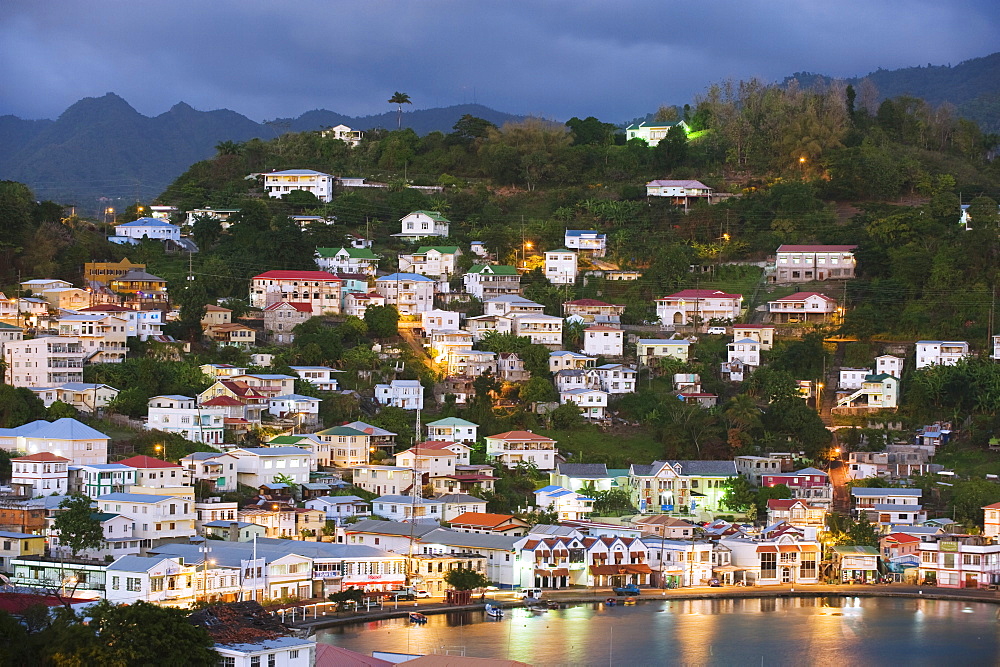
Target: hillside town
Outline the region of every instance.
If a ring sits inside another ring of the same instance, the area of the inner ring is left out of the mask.
[[[17,296],[0,296],[0,335],[6,385],[38,400],[49,416],[0,430],[10,468],[0,495],[0,570],[5,587],[37,596],[198,608],[207,603],[256,604],[278,609],[330,602],[354,590],[369,599],[406,593],[445,600],[459,593],[449,572],[475,572],[476,591],[571,590],[914,583],[929,587],[997,590],[1000,580],[1000,501],[976,505],[960,516],[941,502],[940,488],[966,476],[936,457],[968,424],[939,421],[911,429],[897,415],[906,381],[972,360],[1000,361],[1000,341],[922,340],[864,345],[835,333],[844,318],[846,285],[856,276],[856,245],[778,245],[750,295],[706,286],[662,291],[648,306],[650,321],[624,317],[627,305],[590,297],[559,300],[560,290],[597,280],[606,286],[650,279],[641,268],[608,263],[606,232],[566,228],[557,245],[523,239],[516,264],[504,264],[481,243],[455,244],[443,212],[416,209],[398,220],[398,253],[347,232],[340,247],[316,247],[311,270],[275,268],[254,275],[238,300],[198,301],[189,284],[173,285],[130,260],[87,262],[78,284],[40,276],[21,281]],[[153,242],[182,258],[199,251],[191,230],[212,220],[225,235],[240,211],[153,205],[147,215],[115,226],[111,240],[126,253]],[[636,417],[636,402],[656,396],[685,445],[668,456],[607,455],[607,443],[624,442],[653,423]],[[112,381],[140,355],[153,355],[163,364],[190,363],[189,393],[143,393],[147,384]],[[257,174],[268,198],[304,191],[325,202],[348,182],[307,168]],[[720,196],[698,181],[655,180],[646,185],[648,197],[669,197],[677,207]],[[723,415],[733,456],[697,456],[708,415]],[[796,415],[790,427],[769,419],[769,446],[741,452],[740,445],[761,422],[768,402]],[[361,342],[355,363],[317,364],[332,333]],[[541,276],[557,300],[540,304],[526,296],[524,282]],[[333,219],[304,215],[295,224],[337,226]],[[163,332],[179,322],[198,335],[179,338]]]

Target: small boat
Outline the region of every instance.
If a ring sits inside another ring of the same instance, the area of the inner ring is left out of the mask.
[[[604,603],[608,606],[616,606],[618,603],[616,599],[614,598],[607,598]]]
[[[485,606],[485,612],[487,616],[494,618],[503,618],[504,612],[502,608],[488,603]]]
[[[533,613],[545,613],[549,610],[547,606],[541,606],[535,605],[537,606],[527,606],[527,609]]]
[[[553,609],[561,609],[562,605],[558,602],[553,601],[549,601],[547,604],[548,609],[552,610]]]
[[[637,600],[633,597],[627,597],[624,601],[624,605],[635,605]]]
[[[409,621],[416,624],[423,624],[427,623],[427,618],[424,614],[417,612],[410,612],[408,615]]]

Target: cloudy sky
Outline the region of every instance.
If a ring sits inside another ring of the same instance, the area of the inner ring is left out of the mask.
[[[593,115],[610,122],[622,122],[655,110],[661,103],[686,103],[713,81],[757,76],[773,81],[799,70],[839,76],[861,75],[875,69],[958,62],[1000,50],[1000,2],[993,0],[711,0],[707,2],[564,0],[358,0],[351,2],[336,0],[3,0],[0,15],[0,113],[30,118],[54,118],[77,99],[115,91],[145,115],[157,115],[182,100],[199,109],[230,108],[259,121],[323,108],[355,116],[385,112],[393,90],[409,93],[416,109],[476,101],[499,110],[557,118]]]

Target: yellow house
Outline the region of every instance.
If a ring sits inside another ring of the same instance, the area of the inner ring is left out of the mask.
[[[95,282],[105,285],[109,285],[114,280],[123,276],[133,270],[145,271],[146,264],[138,264],[130,262],[126,257],[119,262],[89,262],[84,264],[84,279],[86,283]]]
[[[45,548],[45,536],[35,535],[17,532],[0,531],[0,572],[12,573],[10,563],[11,559],[26,556],[44,556]]]

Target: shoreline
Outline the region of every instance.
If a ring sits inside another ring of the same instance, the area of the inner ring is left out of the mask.
[[[962,602],[976,602],[1000,605],[1000,592],[976,589],[923,587],[907,585],[874,586],[870,585],[804,585],[752,588],[723,588],[693,587],[686,589],[644,589],[641,595],[635,597],[637,603],[672,600],[788,598],[851,597],[922,599]],[[340,616],[321,616],[314,619],[288,624],[310,635],[325,628],[405,617],[414,610],[426,616],[469,611],[482,611],[484,603],[479,602],[467,605],[450,605],[434,602],[422,604],[406,603],[411,606]],[[564,604],[596,604],[613,597],[622,602],[626,597],[616,595],[608,588],[606,593],[602,591],[548,591],[543,599]],[[490,603],[506,609],[524,607],[523,600],[494,600]]]

